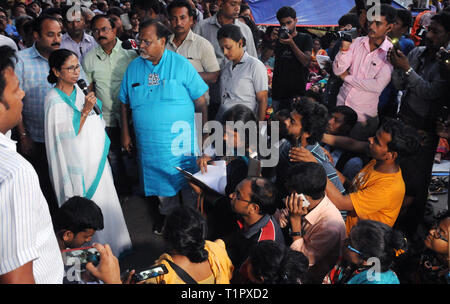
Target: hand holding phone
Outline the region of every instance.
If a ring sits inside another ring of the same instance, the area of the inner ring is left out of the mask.
[[[165,265],[164,264],[160,264],[151,267],[144,270],[139,271],[134,274],[132,279],[132,283],[137,283],[142,282],[146,280],[160,276],[168,273],[168,271]]]

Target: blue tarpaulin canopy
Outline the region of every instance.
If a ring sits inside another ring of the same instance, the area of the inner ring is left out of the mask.
[[[269,25],[278,25],[279,23],[275,16],[278,9],[284,6],[291,6],[297,11],[298,26],[337,26],[339,18],[350,11],[355,5],[355,0],[247,0],[247,2],[250,7],[256,24]],[[394,7],[402,7],[394,2]]]

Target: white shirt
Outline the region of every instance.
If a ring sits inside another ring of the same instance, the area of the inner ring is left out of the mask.
[[[8,273],[28,263],[33,260],[33,274],[35,282],[39,284],[53,284],[62,283],[64,271],[62,259],[50,216],[48,205],[39,186],[38,176],[29,162],[16,152],[16,142],[9,139],[0,132],[0,276]]]

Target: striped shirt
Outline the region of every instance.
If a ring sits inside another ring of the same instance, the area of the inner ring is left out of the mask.
[[[18,62],[15,68],[16,73],[20,82],[20,87],[26,94],[23,100],[23,108],[22,112],[23,120],[27,131],[33,141],[41,143],[45,142],[44,125],[45,116],[44,107],[44,103],[46,95],[53,87],[47,80],[47,76],[49,75],[49,67],[48,60],[40,55],[34,44],[32,47],[18,52]],[[80,78],[87,79],[83,70],[81,67],[80,74]]]
[[[28,263],[33,260],[33,274],[35,282],[39,284],[51,284],[62,283],[64,271],[62,258],[54,231],[47,203],[39,186],[38,177],[31,164],[16,152],[16,143],[0,133],[0,276],[8,273]]]
[[[84,33],[83,37],[80,43],[75,42],[70,36],[68,33],[66,33],[62,35],[60,48],[63,49],[67,49],[72,51],[77,54],[78,57],[81,65],[82,61],[83,63],[83,58],[87,53],[98,45],[94,38],[90,35]]]

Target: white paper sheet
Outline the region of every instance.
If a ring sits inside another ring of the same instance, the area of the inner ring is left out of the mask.
[[[226,161],[215,161],[213,165],[207,165],[207,172],[203,173],[200,171],[194,174],[193,176],[201,181],[207,185],[214,190],[224,195],[225,195],[225,189],[227,182],[226,165]]]

